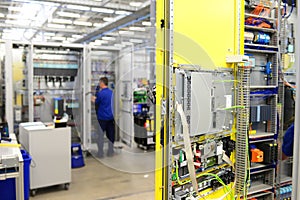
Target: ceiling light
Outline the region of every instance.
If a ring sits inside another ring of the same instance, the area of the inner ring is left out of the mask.
[[[55,33],[51,32],[46,32],[42,33],[44,36],[55,36]]]
[[[112,14],[114,13],[114,10],[110,9],[102,8],[92,8],[91,10],[95,12],[103,13]]]
[[[115,11],[115,14],[120,15],[128,15],[132,13],[128,11],[117,10],[119,11]]]
[[[14,37],[16,36],[11,35],[2,35],[2,39],[7,40],[17,39]]]
[[[64,37],[59,36],[55,36],[51,38],[53,39],[51,40],[58,40],[63,41],[67,39]]]
[[[48,24],[46,25],[50,28],[59,28],[64,29],[65,27],[65,25],[59,24]]]
[[[75,41],[75,38],[69,37],[65,40],[72,42]]]
[[[22,11],[22,7],[8,7],[9,12],[10,11],[14,11],[18,12]]]
[[[123,45],[133,45],[133,43],[131,42],[122,42]]]
[[[90,10],[90,8],[85,6],[73,5],[67,5],[66,7],[69,9],[79,10],[88,11]]]
[[[30,24],[30,21],[28,20],[5,20],[6,25],[7,24],[22,25],[26,26]]]
[[[133,43],[143,43],[143,40],[135,39],[130,39],[129,41]]]
[[[92,26],[92,23],[91,22],[79,21],[74,21],[73,25],[74,23],[74,25],[87,26]]]
[[[76,39],[78,38],[81,38],[83,36],[79,35],[75,35],[75,34],[71,36]]]
[[[104,17],[103,20],[107,22],[111,22],[114,21],[114,18],[108,17]]]
[[[129,27],[129,30],[134,31],[144,31],[147,30],[143,27]]]
[[[78,27],[69,25],[65,27],[68,29],[76,29]]]
[[[119,31],[119,34],[124,35],[134,35],[134,32],[130,31]]]
[[[57,16],[58,15],[62,17],[79,18],[80,18],[80,14],[68,12],[57,12]]]
[[[72,24],[72,20],[63,19],[59,19],[55,18],[56,19],[51,19],[52,24],[53,23],[68,24]]]
[[[96,27],[102,27],[103,25],[103,23],[93,23],[93,26]]]
[[[97,45],[107,44],[108,42],[109,41],[100,40],[96,40],[93,42],[96,46]]]
[[[139,7],[143,4],[140,2],[130,2],[129,5],[135,7]]]
[[[111,37],[102,37],[102,40],[115,41],[116,39],[117,38]]]
[[[141,23],[143,24],[141,25],[147,26],[151,26],[151,22],[147,21],[145,21]]]
[[[119,47],[125,47],[125,45],[121,44],[114,44],[114,46]]]
[[[17,14],[7,14],[6,17],[10,19],[17,19],[21,18],[21,15]]]

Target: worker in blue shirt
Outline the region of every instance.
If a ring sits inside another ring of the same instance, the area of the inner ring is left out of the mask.
[[[285,159],[289,156],[293,156],[293,150],[294,134],[294,124],[292,124],[287,130],[284,136],[283,140],[282,149],[283,155],[283,159]]]
[[[104,156],[103,150],[104,136],[104,132],[106,132],[106,135],[109,141],[107,156],[111,157],[114,153],[113,144],[114,146],[115,135],[115,131],[113,111],[114,100],[113,93],[108,87],[108,80],[106,77],[102,77],[99,81],[99,85],[100,89],[92,98],[92,102],[94,102],[97,109],[96,111],[97,117],[100,127],[99,135],[97,143],[98,147],[98,157],[101,158]]]

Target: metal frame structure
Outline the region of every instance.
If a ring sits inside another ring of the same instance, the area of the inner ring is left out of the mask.
[[[300,148],[300,135],[295,133],[294,138],[294,151],[293,149],[294,154],[293,159],[294,157],[293,164],[293,185],[292,196],[292,200],[295,200],[300,199],[300,189],[299,191],[300,185],[300,160],[299,156]],[[295,66],[296,68],[296,85],[298,86],[296,89],[296,94],[297,92],[296,99],[295,118],[295,122],[299,122],[300,116],[300,87],[300,61],[299,56],[296,56]],[[299,27],[300,20],[299,16],[300,10],[300,1],[298,0],[297,0],[296,5],[297,3],[297,10],[296,33],[295,35],[299,36],[300,34],[300,25]],[[295,55],[300,55],[300,42],[299,37],[296,37],[295,44]],[[295,123],[295,128],[294,132],[299,134],[300,129],[300,125],[299,123]]]
[[[93,46],[89,45],[85,45],[84,57],[85,69],[83,73],[83,75],[84,87],[83,85],[84,90],[83,95],[84,93],[84,110],[83,115],[85,120],[84,121],[84,125],[83,144],[82,149],[85,151],[90,151],[90,144],[92,140],[91,135],[91,119],[92,121],[91,114],[92,108],[91,103],[91,99],[92,93],[91,95],[92,78],[92,74],[91,68],[92,58],[91,58],[93,51],[105,51],[114,52],[119,55],[120,49],[120,48],[111,47]],[[118,103],[117,105],[117,101],[115,101],[115,106],[117,109]],[[118,61],[115,66],[119,66]],[[118,129],[116,129],[117,134],[118,133]]]

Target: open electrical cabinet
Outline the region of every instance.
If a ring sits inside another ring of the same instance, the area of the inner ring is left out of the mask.
[[[219,2],[166,0],[161,2],[156,2],[157,49],[156,60],[157,65],[156,150],[156,199],[275,199],[283,197],[279,191],[281,186],[276,184],[281,181],[275,170],[279,169],[278,160],[278,150],[281,121],[281,109],[282,104],[278,98],[282,94],[278,88],[280,79],[278,72],[282,63],[278,63],[280,53],[279,44],[279,28],[276,22],[280,17],[280,1],[233,1]],[[260,25],[251,24],[254,19],[261,19]]]

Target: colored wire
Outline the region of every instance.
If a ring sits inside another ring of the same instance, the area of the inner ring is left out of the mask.
[[[196,177],[198,178],[204,176],[211,176],[215,178],[227,191],[229,195],[230,192],[231,194],[232,199],[234,199],[232,191],[232,187],[231,190],[223,181],[218,175],[211,173],[202,173],[204,174],[200,174]],[[182,181],[180,180],[178,172],[178,164],[176,161],[176,169],[175,171],[176,179],[179,185],[183,185],[191,182],[190,180]],[[200,195],[199,192],[198,195]]]
[[[246,106],[242,106],[236,105],[238,106],[227,107],[229,108],[223,108],[223,110],[230,110],[238,108],[244,109],[245,107]]]
[[[222,82],[226,83],[237,82],[240,82],[237,80],[217,80],[213,82],[218,83],[224,83]]]

